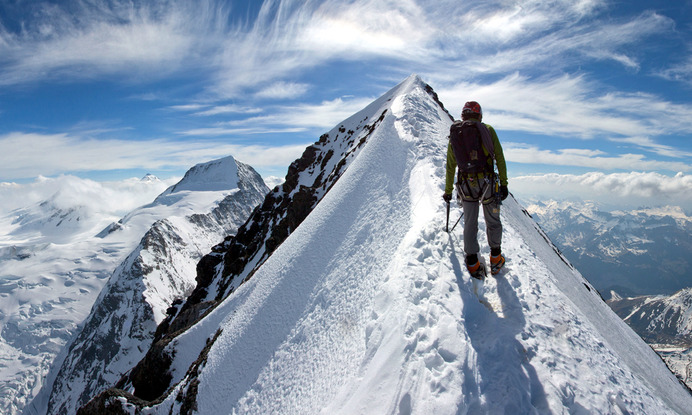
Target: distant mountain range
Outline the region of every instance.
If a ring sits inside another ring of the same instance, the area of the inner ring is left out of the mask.
[[[607,302],[614,311],[648,343],[658,352],[668,365],[688,386],[692,389],[692,288],[686,288],[670,296],[643,296],[631,298],[613,298]]]
[[[549,201],[543,202],[527,203],[527,209],[564,254],[599,291],[606,298],[610,298],[613,291],[623,297],[663,294],[670,295],[684,288],[692,286],[692,220],[678,207],[607,212],[600,209],[596,204],[587,202],[564,202]]]

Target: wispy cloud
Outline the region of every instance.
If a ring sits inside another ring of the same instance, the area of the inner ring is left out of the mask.
[[[642,154],[631,154],[609,155],[599,150],[571,149],[547,150],[525,144],[507,143],[503,146],[506,159],[512,162],[531,164],[540,164],[558,166],[571,166],[610,170],[668,171],[675,172],[687,172],[692,171],[692,167],[689,163],[678,161],[674,162],[646,159]]]
[[[201,116],[211,116],[225,114],[250,114],[259,113],[263,111],[263,110],[259,108],[247,107],[231,104],[227,105],[215,106],[211,108],[200,111],[194,113],[194,115]]]
[[[611,141],[632,144],[640,148],[642,148],[652,152],[658,155],[675,159],[688,158],[692,158],[692,152],[683,150],[672,146],[655,142],[651,137],[645,137],[641,136],[641,137],[613,138]]]
[[[259,125],[256,127],[238,128],[234,128],[223,126],[219,126],[203,127],[185,130],[178,133],[183,136],[210,137],[233,136],[240,136],[266,134],[296,133],[306,131],[306,129],[301,127],[285,128],[266,126],[262,126],[259,119],[254,119],[253,124]]]
[[[67,175],[63,175],[53,178],[39,176],[33,182],[21,184],[6,182],[0,182],[0,218],[16,209],[25,208],[44,201],[49,200],[58,207],[67,208],[78,206],[88,206],[91,212],[97,212],[109,215],[120,216],[142,205],[149,203],[169,186],[176,182],[179,178],[174,178],[167,180],[151,181],[138,178],[131,178],[115,182],[99,182]]]
[[[278,99],[297,98],[304,95],[309,90],[309,85],[303,83],[283,82],[276,82],[261,90],[255,93],[255,97],[263,99]]]
[[[339,122],[359,111],[369,104],[373,98],[352,98],[339,98],[322,102],[318,104],[302,104],[279,106],[271,109],[271,114],[250,117],[243,119],[217,123],[213,126],[191,129],[179,133],[183,135],[193,136],[197,135],[204,136],[210,136],[233,135],[305,131],[312,129],[325,129],[332,128]]]
[[[628,206],[632,208],[646,206],[677,205],[682,207],[688,212],[692,212],[692,175],[681,173],[672,176],[668,176],[653,172],[632,172],[607,174],[600,172],[591,172],[581,175],[559,174],[551,174],[515,177],[510,180],[510,187],[513,192],[523,198],[558,199],[568,199],[573,198],[597,201],[609,205]]]
[[[687,59],[681,62],[659,72],[657,75],[663,78],[668,80],[681,82],[687,84],[688,86],[692,86],[692,56],[688,56]]]
[[[63,134],[45,135],[37,134],[11,133],[0,137],[0,153],[13,155],[4,159],[1,180],[6,181],[72,172],[144,169],[149,171],[162,170],[184,170],[198,163],[229,155],[256,168],[282,166],[286,166],[301,155],[308,143],[282,146],[246,145],[231,144],[214,140],[202,140],[186,141],[163,139],[136,141],[109,139],[96,140]]]
[[[225,22],[228,18],[228,11],[223,7],[210,1],[202,1],[193,3],[169,1],[138,4],[127,2],[87,2],[77,1],[63,7],[40,3],[34,8],[40,11],[24,25],[21,32],[12,33],[5,29],[0,31],[0,63],[2,70],[0,85],[8,85],[48,79],[68,81],[73,79],[90,78],[106,75],[121,75],[128,80],[133,80],[132,76],[159,77],[174,72],[184,66],[193,58],[207,53],[217,45],[225,31]]]
[[[160,2],[78,1],[56,4],[35,1],[35,14],[27,18],[20,31],[0,26],[0,86],[58,80],[62,82],[89,79],[137,81],[193,75],[196,89],[205,93],[186,97],[191,104],[165,107],[189,115],[178,138],[202,137],[183,145],[175,140],[155,139],[142,143],[123,140],[86,140],[81,133],[43,135],[14,133],[0,137],[0,149],[19,154],[2,169],[19,178],[79,169],[123,169],[142,164],[145,157],[149,166],[186,165],[228,153],[253,164],[239,153],[273,156],[267,147],[232,146],[210,138],[243,135],[308,131],[330,128],[369,103],[372,97],[341,98],[319,102],[310,75],[334,63],[367,65],[369,79],[388,79],[418,71],[434,86],[449,109],[457,115],[464,101],[472,97],[482,102],[489,122],[499,129],[570,139],[605,140],[626,145],[628,154],[599,153],[587,154],[557,145],[548,150],[525,144],[514,146],[510,159],[526,163],[534,152],[544,163],[599,168],[596,164],[607,161],[614,168],[660,169],[686,171],[691,151],[665,141],[666,135],[687,134],[692,130],[692,106],[674,103],[654,94],[603,88],[590,73],[576,69],[578,65],[605,62],[634,74],[641,66],[639,45],[647,39],[674,31],[674,20],[652,11],[619,18],[603,12],[613,5],[607,0],[506,1],[494,0],[466,4],[453,0],[326,0],[306,2],[263,0],[257,18],[250,23],[236,15],[226,1],[165,0]],[[46,159],[40,154],[25,155],[17,136],[33,147],[52,150],[71,163]],[[691,72],[688,60],[663,72],[664,77],[684,82]],[[288,165],[300,152],[297,146],[287,149],[283,162]],[[657,161],[633,152],[632,148],[675,161]],[[207,117],[225,117],[232,121],[211,123]],[[139,98],[158,99],[143,90]],[[297,98],[305,98],[306,104],[291,104]],[[160,155],[147,148],[166,148]],[[101,155],[114,153],[112,163]],[[267,157],[257,157],[257,164],[266,163]]]
[[[583,75],[577,76],[563,75],[556,78],[541,78],[533,79],[514,73],[490,84],[460,83],[448,89],[439,90],[439,95],[449,108],[458,114],[465,100],[474,99],[482,103],[486,115],[485,119],[498,129],[544,135],[560,138],[578,138],[588,140],[603,140],[628,144],[646,152],[679,159],[692,157],[692,153],[687,149],[663,143],[667,135],[686,134],[692,130],[692,105],[673,103],[652,94],[603,91],[602,85],[587,80]],[[636,161],[635,165],[644,170],[660,168],[676,171],[687,171],[683,163],[645,161],[642,155],[625,154],[613,159],[613,164],[605,165],[620,168],[627,163]],[[543,153],[546,157],[540,161],[549,164],[564,164],[596,167],[598,158],[578,161],[562,155]],[[515,159],[522,154],[521,148],[516,148]]]
[[[213,75],[207,92],[229,98],[251,91],[259,97],[280,98],[301,96],[308,89],[308,84],[287,80],[304,70],[318,67],[332,61],[385,60],[391,64],[419,65],[425,62],[434,78],[484,75],[489,72],[505,73],[523,68],[535,68],[547,62],[552,70],[571,65],[575,59],[613,60],[635,69],[639,64],[628,48],[645,38],[671,29],[672,20],[654,13],[645,13],[632,19],[606,22],[590,19],[606,6],[605,0],[560,1],[546,2],[528,1],[518,5],[497,0],[467,5],[453,1],[407,0],[356,0],[348,2],[337,0],[298,3],[282,0],[265,0],[255,21],[250,24],[235,18],[225,2],[206,0],[197,2],[168,0],[160,3],[100,2],[75,2],[68,8],[39,3],[43,12],[29,22],[25,30],[16,34],[0,28],[0,61],[3,85],[47,78],[78,78],[117,74],[125,76],[159,76],[190,68]],[[463,62],[464,72],[458,70]]]
[[[565,75],[555,78],[543,78],[531,79],[515,72],[494,83],[461,83],[438,92],[448,107],[461,111],[464,101],[472,98],[484,103],[484,111],[492,116],[493,124],[505,130],[523,131],[585,138],[604,137],[638,137],[645,131],[651,131],[657,134],[670,134],[686,132],[692,130],[692,106],[673,103],[652,94],[603,91],[603,86],[587,80],[583,75],[575,76]]]

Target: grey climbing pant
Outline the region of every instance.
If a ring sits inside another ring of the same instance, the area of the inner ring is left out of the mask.
[[[459,180],[456,186],[458,197],[461,202],[464,213],[464,250],[466,255],[476,254],[481,250],[477,239],[478,231],[479,208],[482,204],[486,227],[486,234],[489,245],[491,249],[501,247],[502,235],[502,226],[500,218],[500,199],[495,197],[495,192],[493,192],[493,185],[496,182],[494,177],[464,177]]]
[[[487,204],[481,204],[479,201],[468,201],[464,200],[462,203],[464,214],[464,251],[466,255],[476,254],[481,250],[477,239],[478,231],[478,219],[480,206],[482,205],[486,226],[486,235],[490,248],[500,248],[502,240],[502,226],[500,218],[500,205],[495,201]]]

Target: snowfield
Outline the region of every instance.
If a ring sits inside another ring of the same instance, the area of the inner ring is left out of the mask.
[[[508,260],[504,272],[481,283],[472,280],[465,269],[461,226],[451,234],[444,233],[445,211],[442,199],[447,136],[451,119],[433,99],[418,76],[412,76],[360,113],[341,124],[346,130],[367,114],[373,119],[387,109],[386,116],[336,183],[304,221],[248,280],[234,291],[216,309],[168,346],[176,353],[172,369],[174,388],[156,405],[135,408],[143,414],[193,413],[206,414],[592,414],[690,414],[692,398],[654,351],[609,309],[596,290],[561,256],[533,220],[511,196],[502,205],[503,251]],[[481,252],[486,259],[489,254],[481,215]],[[196,370],[188,371],[209,340],[208,349]],[[459,217],[460,209],[452,208],[451,223]],[[118,400],[133,413],[136,404]]]

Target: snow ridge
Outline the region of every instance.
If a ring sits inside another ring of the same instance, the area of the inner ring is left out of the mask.
[[[656,355],[603,301],[597,291],[565,260],[524,209],[511,197],[503,204],[504,250],[509,260],[504,272],[484,283],[479,295],[463,265],[461,235],[442,232],[445,215],[442,199],[447,132],[452,121],[419,77],[412,76],[367,109],[379,121],[356,153],[343,153],[348,164],[319,200],[308,198],[306,214],[288,227],[279,244],[266,247],[280,228],[270,227],[246,261],[238,264],[231,240],[218,247],[208,265],[212,273],[188,308],[201,307],[201,318],[188,323],[177,335],[154,344],[138,371],[170,358],[165,374],[170,379],[161,392],[143,388],[135,379],[92,400],[84,412],[93,413],[106,406],[143,414],[194,413],[290,414],[321,413],[349,414],[562,413],[682,413],[692,404],[692,398]],[[264,221],[257,210],[243,228],[261,230],[264,223],[279,223],[290,215],[278,198],[301,192],[290,184],[274,190],[261,209],[272,219]],[[311,188],[313,178],[334,171],[311,161],[302,168],[297,161],[295,182]],[[481,253],[487,258],[490,249],[483,241]],[[344,145],[344,141],[329,143],[331,150]],[[176,310],[178,318],[184,317],[184,306]],[[363,113],[349,120],[356,123],[363,119]],[[343,122],[344,135],[353,124]],[[317,147],[306,153],[320,154]]]

